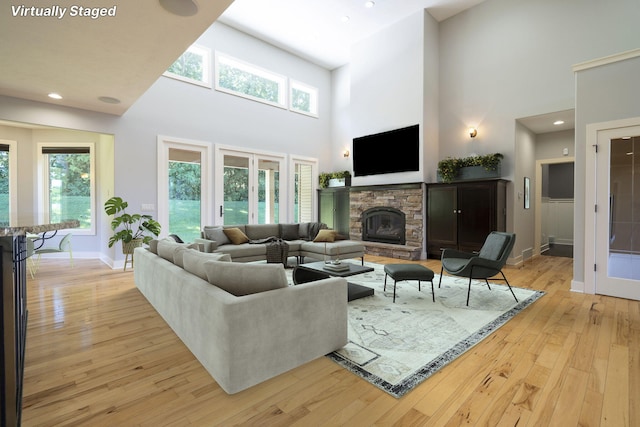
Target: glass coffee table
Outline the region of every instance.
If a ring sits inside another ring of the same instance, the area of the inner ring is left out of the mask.
[[[293,273],[293,280],[295,285],[323,279],[330,277],[347,277],[373,271],[373,268],[350,263],[343,263],[343,265],[347,265],[348,269],[341,271],[336,271],[325,268],[325,263],[321,261],[307,264],[301,264],[295,267]],[[348,301],[350,301],[372,295],[374,294],[374,289],[353,283],[348,282]]]

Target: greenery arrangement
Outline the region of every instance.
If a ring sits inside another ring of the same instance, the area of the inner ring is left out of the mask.
[[[336,179],[351,178],[351,173],[347,170],[343,171],[337,172],[328,172],[330,173],[324,172],[319,174],[319,184],[320,188],[327,188],[329,184],[329,179]]]
[[[148,244],[153,238],[153,236],[158,236],[161,230],[161,225],[149,215],[133,214],[129,214],[125,211],[129,204],[119,197],[115,196],[105,202],[104,209],[107,215],[114,215],[111,225],[112,230],[114,230],[114,235],[110,237],[108,245],[111,248],[116,241],[121,241],[125,244],[137,239],[142,239],[143,243]]]
[[[453,158],[449,157],[438,162],[438,172],[444,182],[451,182],[457,175],[460,169],[464,167],[475,166],[481,166],[488,171],[495,171],[504,157],[501,153],[495,153],[479,156],[473,156],[462,158]]]

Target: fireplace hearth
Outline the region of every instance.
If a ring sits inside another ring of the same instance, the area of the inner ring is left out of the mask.
[[[405,230],[406,225],[405,218],[405,213],[393,207],[374,207],[366,210],[362,214],[362,240],[367,241],[403,245],[406,243]]]

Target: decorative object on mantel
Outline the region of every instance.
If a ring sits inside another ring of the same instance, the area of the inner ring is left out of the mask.
[[[328,173],[324,172],[319,174],[319,184],[320,188],[351,186],[351,175],[350,171],[345,170],[340,172],[332,172]]]
[[[129,204],[119,197],[115,196],[105,202],[104,208],[107,215],[115,215],[110,225],[114,233],[110,238],[107,246],[111,247],[118,241],[122,241],[122,252],[126,255],[124,267],[125,271],[129,256],[133,254],[134,249],[144,244],[148,244],[155,236],[158,236],[161,230],[161,225],[148,214],[129,214],[125,211]],[[133,256],[131,262],[133,266]]]
[[[473,179],[478,179],[499,178],[501,175],[500,167],[501,161],[504,157],[500,152],[491,154],[461,158],[453,158],[449,157],[438,162],[437,179],[440,182],[448,182]]]

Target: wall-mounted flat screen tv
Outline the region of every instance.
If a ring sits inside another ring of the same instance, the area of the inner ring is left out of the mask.
[[[419,124],[411,126],[371,135],[353,138],[353,161],[354,177],[362,176],[404,172],[419,171]]]

